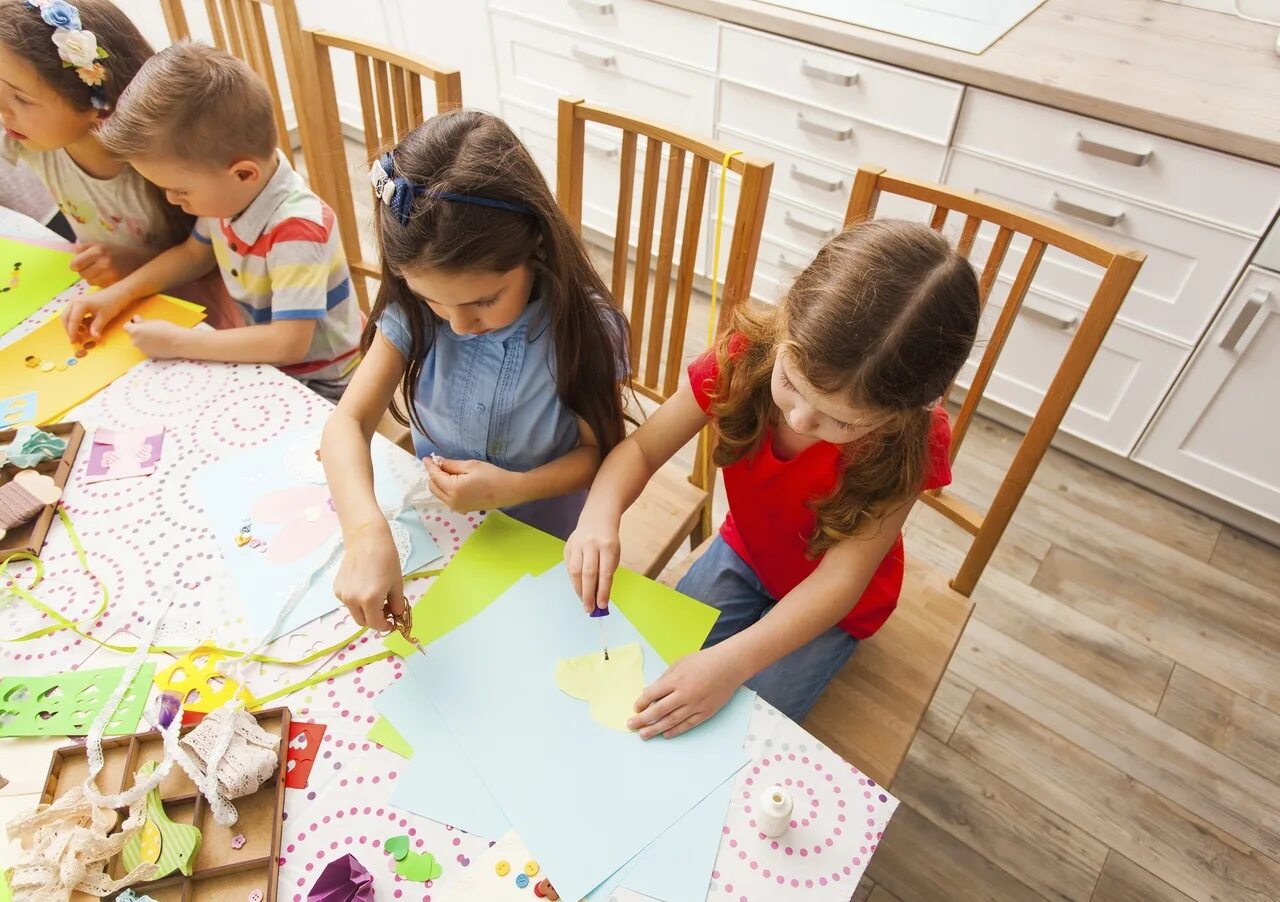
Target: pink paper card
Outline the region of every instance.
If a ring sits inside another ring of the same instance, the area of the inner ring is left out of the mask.
[[[156,425],[122,430],[99,428],[94,434],[84,481],[91,483],[115,479],[151,475],[160,459],[164,434],[163,425]]]

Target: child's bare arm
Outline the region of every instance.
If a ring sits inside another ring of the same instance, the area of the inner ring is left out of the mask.
[[[125,328],[136,346],[151,358],[179,358],[236,363],[257,363],[285,366],[301,362],[309,348],[316,325],[316,320],[282,320],[266,324],[219,330],[194,330],[178,328],[166,322],[152,320],[126,324]]]

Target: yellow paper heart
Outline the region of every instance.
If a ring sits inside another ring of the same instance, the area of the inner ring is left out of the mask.
[[[599,652],[560,660],[556,667],[556,682],[558,687],[569,696],[589,702],[589,715],[600,724],[614,730],[627,731],[626,721],[634,714],[633,706],[644,687],[642,650],[638,641],[610,649],[608,660]]]

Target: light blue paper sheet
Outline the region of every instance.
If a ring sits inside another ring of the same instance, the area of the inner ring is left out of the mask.
[[[325,560],[325,540],[339,532],[315,449],[319,447],[320,429],[309,427],[202,468],[194,477],[196,489],[214,530],[222,557],[230,570],[252,631],[257,636],[270,629],[285,599],[303,577],[315,570]],[[341,606],[332,591],[333,571],[316,575],[307,594],[271,638],[286,634]],[[401,452],[374,444],[375,494],[381,506],[398,506],[412,481],[393,469],[387,454]],[[413,572],[441,556],[419,516],[410,509],[397,520],[408,532],[412,547],[404,572]],[[247,523],[252,536],[269,547],[278,541],[311,550],[289,563],[274,562],[270,552],[236,544],[236,536]]]
[[[522,839],[553,880],[562,898],[579,899],[614,873],[728,779],[746,762],[743,742],[752,710],[753,693],[740,690],[713,720],[676,739],[644,742],[636,735],[603,728],[589,717],[587,705],[560,692],[553,679],[556,661],[600,649],[598,624],[584,616],[562,565],[537,578],[524,577],[488,608],[431,645],[428,656],[411,656],[405,661],[437,706],[446,725]],[[642,642],[646,685],[659,677],[667,666],[616,608],[607,625],[609,643]]]
[[[393,806],[494,841],[510,830],[510,824],[470,761],[448,731],[434,703],[411,668],[395,683],[379,695],[375,703],[378,712],[388,719],[414,751],[413,757],[400,768],[401,772],[390,799]]]

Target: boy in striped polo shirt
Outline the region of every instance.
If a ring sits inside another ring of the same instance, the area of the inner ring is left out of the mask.
[[[67,304],[62,317],[72,338],[99,335],[106,324],[133,300],[189,282],[218,267],[228,291],[245,316],[245,326],[218,331],[181,329],[163,321],[134,321],[124,326],[136,346],[150,357],[274,364],[333,402],[338,400],[359,360],[360,317],[333,211],[311,191],[279,151],[270,95],[264,83],[240,60],[206,45],[182,41],[153,56],[137,74],[98,133],[102,144],[164,190],[169,200],[199,218],[190,237],[114,285]]]

